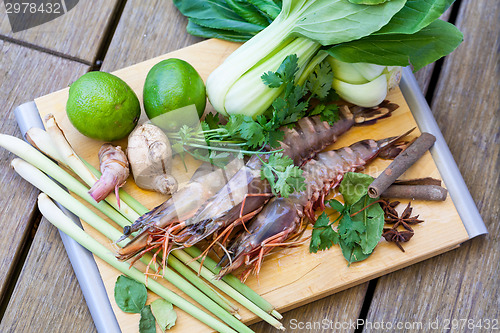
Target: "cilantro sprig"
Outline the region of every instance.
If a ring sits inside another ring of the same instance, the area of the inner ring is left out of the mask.
[[[374,178],[364,174],[350,172],[345,175],[340,185],[339,191],[344,197],[345,204],[333,199],[324,202],[340,214],[332,223],[324,211],[316,222],[313,230],[310,245],[310,252],[316,253],[318,251],[328,249],[334,244],[339,244],[345,258],[349,264],[366,259],[373,251],[381,237],[384,223],[384,214],[382,209],[375,199],[370,198],[367,194],[367,190]],[[335,224],[337,226],[336,230],[332,229]]]
[[[218,115],[208,114],[202,122],[200,129],[184,126],[176,133],[168,133],[174,151],[183,157],[188,154],[199,160],[206,161],[218,166],[225,166],[229,159],[235,156],[248,155],[269,155],[261,171],[261,176],[269,181],[275,195],[289,196],[292,192],[306,189],[301,169],[293,165],[293,161],[281,153],[280,144],[284,137],[283,126],[293,127],[298,120],[306,116],[319,115],[321,119],[332,124],[339,119],[337,105],[329,103],[337,97],[331,87],[333,76],[330,66],[327,62],[320,63],[309,76],[304,85],[296,85],[296,76],[299,69],[297,56],[293,54],[287,56],[275,72],[269,71],[263,74],[261,78],[264,84],[272,88],[281,89],[282,93],[275,99],[267,112],[254,118],[244,115],[229,115],[224,124]]]
[[[267,179],[271,185],[271,188],[274,195],[278,195],[279,194],[284,197],[287,197],[295,191],[300,192],[306,190],[305,179],[302,175],[303,170],[293,164],[293,162],[290,157],[285,156],[281,153],[277,153],[270,156],[268,161],[266,162],[262,160],[263,164],[261,171],[261,179]]]

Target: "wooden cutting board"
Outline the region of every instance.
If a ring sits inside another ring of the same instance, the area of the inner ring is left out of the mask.
[[[247,284],[283,312],[423,260],[454,248],[469,238],[452,201],[449,196],[445,202],[412,201],[413,211],[426,221],[414,227],[415,234],[411,241],[404,244],[406,252],[402,253],[394,244],[381,240],[373,253],[367,260],[348,266],[338,246],[316,254],[310,254],[307,245],[278,251],[266,257],[258,280],[252,276],[247,280]],[[146,75],[151,67],[163,59],[172,58],[179,58],[187,61],[195,67],[204,80],[230,54],[237,48],[239,44],[216,40],[208,40],[191,46],[117,71],[113,73],[126,81],[142,101],[142,91]],[[341,137],[331,148],[339,148],[364,139],[379,139],[400,134],[411,128],[417,126],[400,90],[396,89],[389,94],[388,99],[401,106],[391,117],[380,121],[373,125],[355,127]],[[102,143],[85,137],[75,130],[64,113],[69,88],[39,98],[35,100],[42,118],[49,113],[53,113],[77,153],[98,168],[97,153]],[[114,283],[120,273],[96,257],[100,272],[117,318],[123,332],[138,332],[139,315],[123,313],[116,305],[113,294]],[[435,177],[441,178],[429,151],[421,159],[404,174],[401,178]],[[167,198],[156,193],[138,189],[130,178],[124,188],[147,207],[152,208]],[[209,328],[195,319],[178,310],[179,319],[172,332],[208,332]],[[365,172],[376,177],[390,162],[377,159],[366,168]],[[188,173],[177,167],[176,175],[181,183],[187,181],[199,163],[190,159]],[[113,249],[111,242],[84,223],[85,229],[102,243]],[[239,309],[245,323],[252,323],[259,320],[245,309]],[[403,209],[409,200],[402,200],[399,210]],[[115,142],[125,148],[126,140]],[[148,302],[154,300],[156,296],[151,293]],[[148,120],[143,111],[141,122]],[[176,287],[170,286],[173,290],[177,291]],[[418,135],[418,130],[413,135]]]

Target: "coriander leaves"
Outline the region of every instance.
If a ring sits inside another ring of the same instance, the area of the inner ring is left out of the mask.
[[[284,197],[287,197],[295,191],[299,192],[306,189],[305,179],[302,175],[303,171],[292,163],[291,157],[285,156],[281,153],[276,153],[268,157],[270,158],[267,162],[263,161],[263,166],[261,170],[261,179],[267,179],[271,186],[272,191],[275,196],[279,194]]]
[[[367,194],[368,187],[374,179],[371,176],[359,173],[355,173],[349,172],[344,176],[339,189],[344,198],[345,204],[333,199],[325,202],[340,214],[331,224],[325,213],[322,214],[315,223],[310,245],[310,252],[315,252],[329,248],[334,244],[339,244],[345,258],[349,264],[363,260],[369,257],[380,240],[384,223],[384,213],[377,200],[370,198]],[[331,228],[338,222],[336,230]]]

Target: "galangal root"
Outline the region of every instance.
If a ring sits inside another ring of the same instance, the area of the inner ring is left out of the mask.
[[[118,190],[125,182],[129,175],[129,164],[125,153],[122,151],[120,146],[113,146],[112,144],[106,143],[100,149],[98,154],[100,163],[100,169],[102,174],[100,178],[90,189],[89,193],[98,203],[105,198],[114,190],[119,205],[120,202],[118,192]]]

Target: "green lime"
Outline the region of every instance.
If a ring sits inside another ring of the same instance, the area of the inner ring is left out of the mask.
[[[96,139],[106,141],[112,141],[121,139],[127,136],[135,127],[139,119],[141,111],[139,100],[134,92],[123,80],[109,73],[96,71],[86,73],[82,76],[70,86],[69,92],[69,96],[66,107],[67,115],[70,121],[77,130],[84,135]]]
[[[175,58],[171,58],[162,61],[153,66],[146,77],[143,94],[144,108],[149,119],[166,130],[175,130],[184,124],[192,126],[194,117],[197,123],[204,112],[206,104],[206,94],[204,82],[196,70],[188,62]],[[190,105],[195,105],[197,114],[192,115],[186,112],[168,113],[172,111],[181,109]]]

